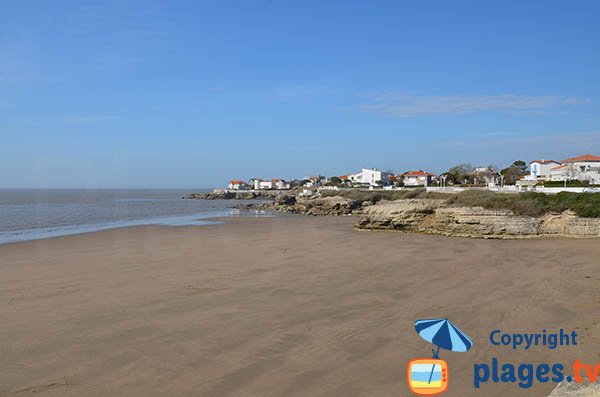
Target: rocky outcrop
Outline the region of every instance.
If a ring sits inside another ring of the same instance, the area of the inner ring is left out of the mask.
[[[427,230],[433,233],[455,236],[472,237],[505,238],[519,238],[536,236],[540,234],[540,228],[541,222],[538,218],[523,216],[517,216],[508,210],[495,210],[485,209],[481,207],[449,207],[445,208],[440,208],[436,210],[429,225],[427,225]]]
[[[558,385],[548,397],[600,397],[600,384],[596,383],[571,383],[564,381]]]
[[[422,231],[425,226],[427,218],[439,208],[445,205],[445,200],[423,199],[406,199],[408,200],[387,201],[365,207],[362,216],[358,221],[356,226],[361,229],[382,229],[412,231]]]
[[[361,215],[355,225],[359,229],[376,230],[393,230],[465,237],[508,239],[537,237],[544,235],[583,237],[600,237],[600,218],[582,218],[569,211],[559,214],[549,214],[539,217],[515,215],[512,211],[505,209],[489,209],[473,206],[454,206],[451,201],[444,199],[402,199],[394,201],[380,201],[375,204],[371,201],[356,200],[340,196],[322,196],[314,191],[312,196],[304,196],[299,190],[277,191],[230,191],[224,190],[211,193],[191,194],[188,198],[208,199],[265,200],[251,204],[241,204],[238,208],[248,209],[269,210],[287,213],[321,216]]]
[[[251,200],[255,199],[264,200],[272,200],[283,194],[281,191],[240,191],[222,190],[208,193],[194,193],[187,195],[187,199],[196,199],[213,200],[217,199],[236,200]]]
[[[356,228],[372,230],[376,229],[408,231],[452,236],[507,239],[536,237],[544,235],[554,235],[580,237],[600,237],[600,219],[590,218],[580,218],[569,212],[541,217],[517,216],[509,210],[499,209],[487,209],[480,207],[453,207],[443,200],[419,199],[385,202],[364,208],[362,215],[356,223]]]
[[[576,216],[572,211],[566,211],[561,214],[550,214],[545,216],[542,221],[541,233],[551,235],[567,235],[587,237],[600,237],[600,219],[596,218],[583,218]]]
[[[328,215],[338,216],[349,215],[361,208],[361,204],[354,200],[338,196],[326,197],[313,197],[291,196],[282,196],[275,199],[272,209],[282,212],[298,214],[321,216]]]

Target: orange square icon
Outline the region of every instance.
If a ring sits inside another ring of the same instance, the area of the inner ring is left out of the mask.
[[[407,381],[410,389],[414,394],[421,395],[435,395],[440,394],[446,391],[448,387],[448,365],[444,360],[438,359],[413,359],[408,363],[407,372]]]

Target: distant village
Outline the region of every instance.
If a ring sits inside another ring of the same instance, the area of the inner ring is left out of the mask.
[[[239,179],[230,180],[227,190],[283,190],[295,188],[319,188],[326,189],[357,188],[373,190],[377,189],[390,190],[415,187],[425,187],[429,189],[446,189],[472,187],[487,188],[493,190],[520,191],[552,189],[579,190],[600,185],[600,156],[586,154],[558,161],[549,159],[540,159],[532,160],[528,164],[523,161],[516,161],[508,167],[500,170],[493,166],[475,167],[469,164],[460,164],[439,175],[423,170],[412,170],[399,174],[389,171],[383,171],[376,168],[364,168],[358,173],[327,177],[319,175],[286,181],[279,178],[266,179],[254,178],[247,181]]]

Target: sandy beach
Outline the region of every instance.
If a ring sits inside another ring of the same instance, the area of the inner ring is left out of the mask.
[[[599,240],[550,238],[516,241],[480,240],[388,232],[362,232],[352,229],[353,218],[288,217],[270,218],[235,218],[216,225],[196,227],[142,226],[0,246],[0,396],[407,396],[406,365],[410,359],[431,356],[431,346],[414,333],[413,322],[419,318],[448,317],[472,338],[475,346],[467,353],[441,352],[450,367],[450,387],[447,396],[547,396],[555,385],[535,383],[531,389],[523,390],[515,384],[485,383],[480,390],[473,389],[473,365],[497,357],[502,363],[570,363],[575,359],[600,362],[600,299],[598,263],[600,248]],[[512,333],[562,329],[579,332],[579,346],[554,349],[539,346],[527,351],[491,346],[487,338],[494,328]]]

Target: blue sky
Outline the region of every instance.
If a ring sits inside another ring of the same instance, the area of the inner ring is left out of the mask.
[[[600,154],[600,23],[600,2],[594,1],[387,1],[220,1],[72,1],[4,1],[0,10],[0,187],[215,187],[233,178],[301,177],[318,173],[329,175],[343,174],[372,166],[399,172],[417,168],[439,173],[460,162],[505,166],[517,159],[549,158],[558,159],[589,152]]]

